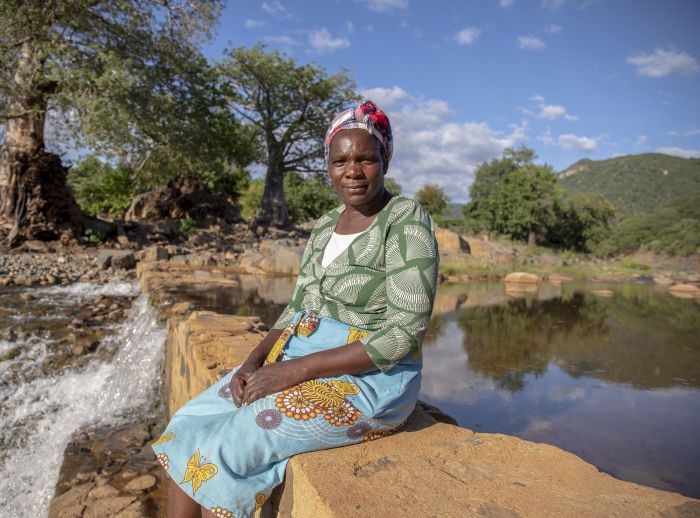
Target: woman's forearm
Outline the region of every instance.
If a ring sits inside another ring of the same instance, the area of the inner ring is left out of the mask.
[[[263,364],[273,346],[282,333],[284,329],[271,329],[263,339],[250,354],[247,361],[249,361],[259,367]]]
[[[361,342],[356,341],[346,345],[310,354],[303,357],[287,361],[295,363],[294,367],[299,370],[300,382],[312,379],[339,376],[344,374],[355,375],[378,369],[370,358]]]

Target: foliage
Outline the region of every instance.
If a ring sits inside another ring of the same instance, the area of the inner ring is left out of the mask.
[[[178,233],[181,235],[188,236],[192,234],[196,229],[196,221],[192,218],[190,216],[186,216],[178,221]]]
[[[181,173],[207,171],[216,175],[233,163],[243,167],[256,158],[257,151],[249,131],[230,116],[217,85],[215,71],[196,48],[197,43],[208,36],[222,7],[221,0],[177,0],[166,2],[158,0],[79,0],[68,2],[46,2],[42,0],[8,0],[0,3],[0,112],[0,120],[27,115],[26,104],[32,99],[32,110],[29,115],[42,119],[47,109],[56,114],[61,134],[75,141],[73,145],[90,148],[102,155],[116,158],[132,169],[137,186],[141,190],[164,184]]]
[[[316,177],[305,179],[299,173],[289,172],[284,179],[284,190],[291,220],[296,223],[302,223],[311,219],[315,219],[335,207],[339,205],[339,200],[333,188]],[[264,180],[258,179],[252,181],[239,201],[241,211],[241,215],[244,220],[249,221],[253,219],[260,205],[264,189]]]
[[[593,250],[608,237],[615,212],[615,207],[601,195],[591,195],[580,193],[565,196],[555,204],[555,217],[548,230],[548,241],[560,247],[581,252],[589,252]]]
[[[101,161],[93,155],[89,155],[79,164],[68,171],[68,184],[81,208],[89,215],[105,214],[113,216],[121,216],[130,207],[135,187],[131,170],[122,163],[115,165]]]
[[[618,210],[617,216],[621,219],[633,216],[645,216],[651,214],[676,199],[700,194],[700,158],[688,159],[653,153],[626,156],[600,161],[582,160],[573,165],[559,175],[559,184],[569,192],[594,193],[600,194],[610,201]]]
[[[549,165],[539,166],[532,163],[535,157],[534,151],[524,147],[517,149],[506,149],[502,157],[480,165],[476,172],[475,179],[470,189],[470,202],[463,208],[467,227],[472,231],[486,230],[508,235],[515,239],[527,239],[532,244],[536,235],[542,237],[553,220],[555,204],[560,195],[556,187],[556,177]]]
[[[246,189],[239,198],[238,202],[240,209],[241,217],[246,221],[251,221],[259,209],[264,190],[264,179],[256,179],[251,181]]]
[[[325,182],[319,177],[313,177],[305,179],[297,173],[290,172],[285,175],[284,182],[284,190],[289,210],[290,218],[296,223],[300,223],[317,218],[339,205],[339,198],[331,185]]]
[[[392,178],[388,178],[384,177],[384,185],[385,189],[395,195],[398,195],[402,193],[402,189],[400,185],[397,181]]]
[[[441,187],[433,184],[426,184],[416,192],[416,201],[434,217],[442,216],[448,208],[449,198]]]
[[[82,242],[88,246],[97,246],[101,243],[101,239],[97,233],[91,229],[87,229],[84,234],[82,238]]]
[[[598,255],[609,256],[634,252],[641,248],[664,254],[685,256],[700,253],[700,194],[673,201],[665,207],[646,217],[630,217],[623,220],[614,228],[609,237],[600,243],[594,250]]]
[[[283,177],[286,172],[319,172],[324,170],[323,159],[323,139],[326,127],[334,114],[356,97],[353,81],[344,71],[328,76],[324,69],[314,64],[297,65],[294,60],[279,52],[268,50],[261,44],[251,48],[237,48],[226,51],[226,59],[217,67],[221,75],[222,86],[233,112],[250,126],[254,133],[254,138],[263,151],[263,161],[267,163],[266,182],[260,209],[256,218],[262,222],[284,227],[289,221],[284,197]]]

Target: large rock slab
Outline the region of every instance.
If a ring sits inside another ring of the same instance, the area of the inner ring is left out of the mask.
[[[354,446],[298,455],[289,460],[284,486],[276,491],[264,509],[262,516],[311,517],[380,516],[384,517],[427,516],[483,517],[548,516],[700,516],[700,502],[680,495],[617,480],[572,454],[555,447],[498,434],[475,433],[466,429],[438,422],[420,407],[412,415],[403,431],[393,436]],[[171,316],[168,340],[166,391],[170,394],[170,412],[216,380],[218,373],[240,363],[262,338],[260,324],[254,319],[201,312]]]

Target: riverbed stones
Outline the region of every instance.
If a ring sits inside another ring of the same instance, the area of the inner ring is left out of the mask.
[[[124,488],[126,491],[133,492],[139,492],[148,490],[152,488],[157,484],[157,480],[154,476],[150,475],[142,475],[130,481]]]

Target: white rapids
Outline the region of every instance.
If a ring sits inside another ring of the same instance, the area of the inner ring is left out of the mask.
[[[157,399],[160,385],[165,328],[157,323],[155,310],[148,302],[146,294],[135,299],[126,319],[102,340],[112,341],[117,351],[111,360],[104,362],[94,361],[84,369],[62,372],[25,383],[0,384],[0,438],[9,448],[0,459],[0,515],[27,518],[46,516],[49,503],[54,491],[65,448],[72,434],[82,428],[94,424],[119,425],[130,417],[149,410]],[[43,295],[64,294],[87,299],[99,295],[134,295],[138,293],[138,285],[131,283],[112,283],[102,286],[86,283],[78,283],[73,285],[35,290]],[[26,360],[42,362],[42,355]],[[0,373],[7,366],[0,362]]]

